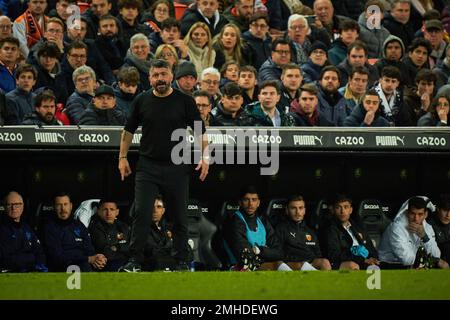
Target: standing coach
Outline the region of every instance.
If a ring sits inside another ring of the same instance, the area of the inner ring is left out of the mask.
[[[188,221],[185,213],[189,194],[190,165],[185,164],[175,165],[171,159],[171,152],[177,141],[171,141],[172,131],[179,129],[194,128],[194,121],[201,123],[202,143],[202,155],[195,170],[200,170],[200,180],[204,181],[208,173],[208,167],[207,142],[204,126],[193,98],[171,87],[173,74],[168,63],[163,60],[154,60],[150,66],[149,79],[152,89],[144,92],[135,99],[132,106],[132,112],[123,131],[121,138],[119,158],[119,169],[122,181],[132,172],[127,157],[127,153],[132,142],[133,135],[138,126],[142,123],[142,137],[140,143],[140,155],[136,170],[135,189],[135,210],[133,214],[130,247],[131,258],[121,271],[132,272],[140,272],[143,259],[143,250],[151,227],[151,217],[156,196],[161,192],[166,203],[167,213],[172,216],[175,254],[179,270],[188,270],[188,233]]]

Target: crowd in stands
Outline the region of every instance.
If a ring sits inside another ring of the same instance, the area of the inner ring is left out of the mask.
[[[388,222],[375,233],[369,230],[361,212],[356,212],[352,199],[346,195],[338,194],[327,202],[327,208],[316,223],[311,223],[314,209],[306,205],[307,201],[300,194],[287,198],[282,209],[267,215],[262,208],[260,195],[254,186],[245,186],[239,194],[239,206],[223,215],[222,219],[216,219],[217,231],[213,254],[222,257],[222,266],[207,266],[204,260],[203,270],[217,269],[239,271],[272,270],[282,271],[305,270],[363,270],[372,265],[384,269],[437,268],[448,269],[450,260],[450,195],[444,193],[432,200],[423,196],[415,196],[407,199],[392,219],[384,217]],[[123,219],[118,219],[120,208],[113,199],[95,199],[82,202],[76,211],[68,192],[59,192],[53,198],[50,211],[41,212],[35,226],[30,226],[24,217],[26,209],[25,202],[19,193],[12,191],[5,196],[3,204],[5,212],[0,214],[0,272],[65,272],[69,266],[77,266],[81,272],[100,271],[121,271],[130,257],[130,229]],[[164,199],[159,195],[155,200],[150,224],[146,229],[148,233],[141,270],[132,271],[178,270],[174,252],[171,220],[166,219]],[[194,245],[189,245],[189,261],[194,260]]]
[[[150,89],[149,66],[153,59],[167,59],[173,70],[173,87],[189,95],[209,98],[209,103],[200,103],[199,110],[205,122],[212,126],[323,126],[362,127],[447,126],[450,100],[450,8],[447,0],[364,0],[358,1],[334,0],[187,0],[181,18],[176,20],[173,0],[89,0],[89,7],[77,19],[68,8],[78,3],[74,0],[0,1],[0,125],[123,125],[133,109],[133,101],[139,93]]]

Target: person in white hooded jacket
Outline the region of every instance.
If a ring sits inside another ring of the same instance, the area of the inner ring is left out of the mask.
[[[433,267],[448,268],[449,266],[446,262],[440,259],[441,253],[436,243],[434,230],[426,221],[427,213],[427,209],[434,210],[434,205],[425,197],[413,197],[403,204],[394,220],[385,231],[382,237],[379,249],[379,256],[382,268],[400,268],[417,267],[420,253],[418,254],[419,248],[423,247],[427,255],[431,257]]]

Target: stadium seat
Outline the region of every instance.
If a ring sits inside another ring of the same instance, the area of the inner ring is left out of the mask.
[[[217,230],[217,227],[211,222],[203,215],[201,215],[199,223],[200,238],[199,247],[199,253],[200,261],[204,262],[206,269],[212,269],[216,270],[221,268],[222,265],[219,259],[214,252],[212,248],[212,241],[213,237]]]
[[[287,204],[287,200],[283,198],[274,198],[276,199],[271,199],[269,202],[265,213],[268,220],[274,228],[283,218],[286,215],[285,210]]]
[[[225,201],[222,206],[219,213],[216,218],[215,225],[220,229],[222,224],[227,218],[231,217],[232,214],[239,209],[239,205],[237,201]]]
[[[33,220],[38,238],[43,242],[44,242],[44,227],[50,217],[54,214],[54,210],[53,203],[43,202],[42,202],[37,205],[35,213]]]
[[[175,16],[176,20],[181,21],[182,17],[183,17],[184,13],[188,6],[186,4],[182,4],[175,1],[173,3],[175,11]]]
[[[90,3],[82,2],[77,2],[77,6],[78,5],[80,9],[80,13],[83,14],[89,7],[90,9]]]
[[[382,205],[380,201],[375,199],[365,199],[361,201],[358,210],[358,215],[361,221],[365,227],[374,244],[374,248],[378,248],[382,234],[390,222],[390,220],[383,211]]]

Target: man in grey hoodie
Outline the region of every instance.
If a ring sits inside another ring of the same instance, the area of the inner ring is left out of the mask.
[[[375,66],[378,70],[379,74],[381,74],[384,67],[389,66],[393,66],[397,67],[400,71],[402,77],[400,85],[412,85],[413,79],[407,79],[406,75],[408,74],[406,65],[401,61],[404,56],[405,52],[405,48],[403,43],[401,39],[393,35],[389,35],[386,39],[383,44],[382,58],[377,61]]]

